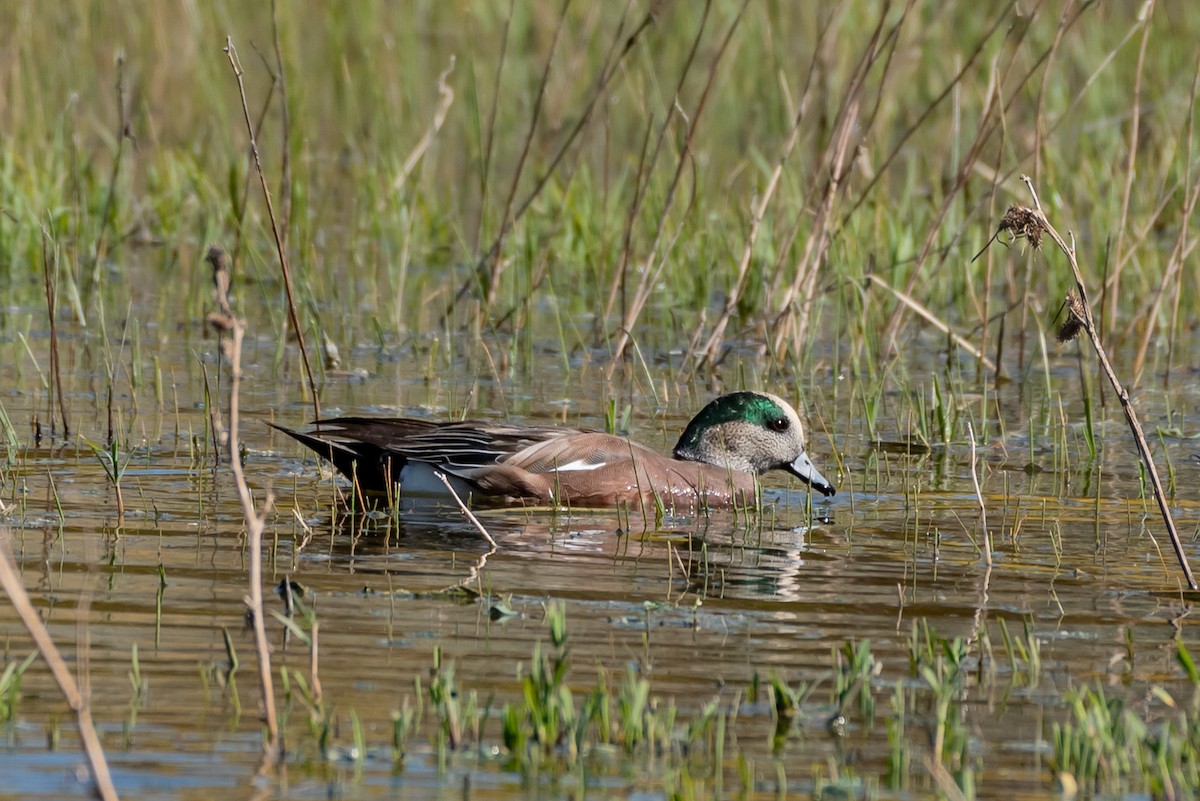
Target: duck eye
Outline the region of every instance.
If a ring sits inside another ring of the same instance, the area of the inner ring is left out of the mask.
[[[768,422],[768,427],[773,431],[782,433],[787,430],[789,426],[789,421],[785,418],[781,418],[770,419]]]

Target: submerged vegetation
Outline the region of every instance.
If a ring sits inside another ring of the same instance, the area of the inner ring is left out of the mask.
[[[8,0],[0,8],[0,522],[14,607],[1,607],[0,728],[13,755],[31,751],[21,721],[60,742],[50,674],[74,707],[87,748],[165,755],[148,742],[165,735],[212,754],[222,731],[264,736],[262,770],[361,782],[372,769],[449,788],[484,770],[513,779],[512,794],[547,781],[566,794],[619,785],[657,797],[973,798],[1013,780],[1031,794],[1190,797],[1200,793],[1200,687],[1187,620],[1196,523],[1194,418],[1200,306],[1193,291],[1200,19],[1181,4],[873,2],[389,2],[253,4],[42,4]],[[324,410],[559,422],[662,440],[709,397],[743,387],[800,399],[810,446],[841,493],[832,504],[774,488],[765,507],[683,517],[659,509],[362,510],[260,424],[278,419],[291,426]],[[63,662],[35,663],[13,610],[38,638],[76,646],[77,689]],[[240,670],[239,648],[255,653],[256,681]],[[1159,522],[1165,520],[1182,572],[1171,564]]]

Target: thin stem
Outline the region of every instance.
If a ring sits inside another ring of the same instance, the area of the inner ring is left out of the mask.
[[[273,689],[272,670],[263,614],[262,573],[262,537],[265,519],[256,511],[246,480],[241,461],[239,438],[241,355],[245,324],[232,310],[227,296],[229,257],[224,251],[214,247],[209,250],[207,258],[213,267],[217,299],[220,311],[209,316],[209,321],[223,336],[221,347],[229,362],[230,378],[229,422],[227,436],[228,455],[247,530],[247,547],[249,552],[248,593],[245,602],[250,613],[254,633],[263,703],[263,714],[269,738],[264,746],[264,759],[267,764],[277,763],[283,757]],[[269,509],[273,499],[268,496],[263,510]],[[219,417],[214,416],[214,425],[220,425]]]
[[[470,520],[477,530],[492,547],[493,549],[498,548],[498,544],[469,508],[465,504],[450,482],[447,475],[440,471],[435,471],[435,475],[446,487],[463,513]]]
[[[1116,376],[1099,336],[1080,269],[1078,265],[1074,246],[1069,246],[1045,216],[1032,181],[1026,174],[1020,177],[1026,185],[1032,197],[1036,214],[1043,228],[1065,255],[1072,270],[1081,302],[1082,321],[1102,368],[1122,407],[1134,438],[1142,462],[1150,478],[1154,495],[1162,516],[1175,553],[1190,590],[1200,589],[1192,572],[1179,534],[1170,511],[1163,488],[1146,439],[1127,391]]]
[[[93,723],[88,694],[81,691],[25,590],[10,545],[12,533],[6,528],[0,535],[0,582],[56,681],[68,704],[76,714],[76,721],[83,747],[99,797],[107,801],[116,801],[118,796],[109,771],[103,749]]]
[[[286,255],[286,251],[271,199],[271,194],[262,167],[245,91],[243,77],[244,73],[231,38],[227,37],[225,50],[238,84],[244,118],[247,129],[252,156],[265,202],[283,277],[288,304],[289,320],[298,343],[312,398],[315,419],[319,420],[321,415],[317,388],[297,314],[293,286]]]
[[[990,537],[987,525],[986,508],[983,498],[977,472],[977,455],[976,442],[972,425],[968,420],[967,428],[970,445],[970,467],[973,486],[980,510],[980,527],[983,540],[986,564],[990,568],[993,563],[993,557]]]

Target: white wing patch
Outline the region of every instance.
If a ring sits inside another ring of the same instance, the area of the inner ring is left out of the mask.
[[[555,469],[559,472],[574,472],[591,471],[605,466],[607,463],[603,461],[597,463],[593,463],[583,459],[578,459],[563,465],[558,465]]]

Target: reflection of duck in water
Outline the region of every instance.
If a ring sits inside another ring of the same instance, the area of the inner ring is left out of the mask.
[[[397,484],[404,493],[445,494],[445,488],[432,472],[439,471],[451,479],[460,494],[509,501],[525,500],[585,506],[606,506],[661,502],[665,506],[728,506],[754,503],[756,477],[775,468],[791,473],[826,495],[834,495],[835,488],[816,468],[805,452],[801,422],[788,402],[767,393],[737,392],[713,399],[688,425],[670,458],[622,437],[598,432],[548,426],[515,426],[482,421],[438,422],[404,418],[343,417],[318,421],[311,432],[300,432],[274,425],[328,460],[363,492],[387,495]]]

